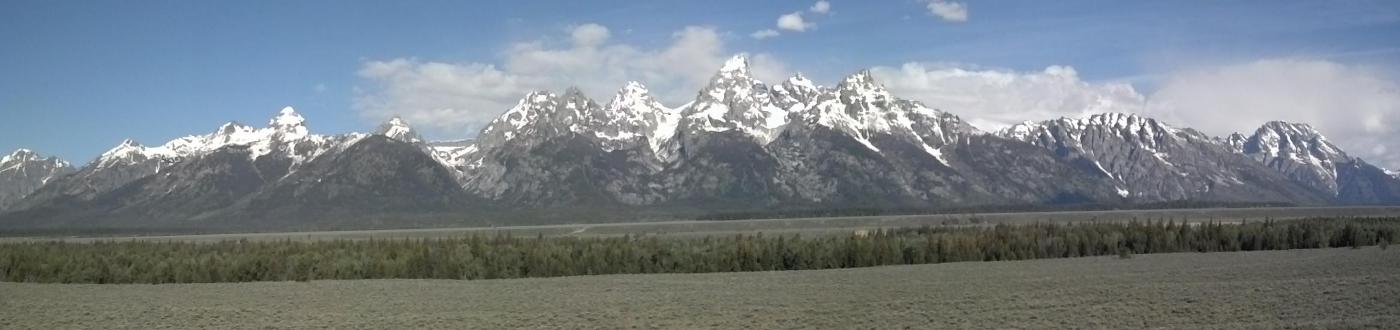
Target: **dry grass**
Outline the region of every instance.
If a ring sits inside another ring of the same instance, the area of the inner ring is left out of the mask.
[[[628,275],[475,281],[427,280],[391,280],[153,285],[77,285],[0,283],[0,328],[372,328],[796,328],[1063,327],[1094,328],[1283,328],[1287,327],[1384,328],[1400,324],[1400,249],[1333,249],[1227,253],[1138,255],[1131,259],[1108,257],[1002,262],[982,262],[815,271],[662,275]]]

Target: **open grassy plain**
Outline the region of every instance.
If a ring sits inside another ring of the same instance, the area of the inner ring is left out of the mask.
[[[926,328],[937,327],[1018,328],[1070,327],[1083,328],[1391,328],[1400,323],[1400,248],[1367,247],[1255,252],[1154,254],[1125,259],[1100,257],[1000,262],[972,262],[831,270],[695,274],[619,275],[472,281],[442,280],[382,280],[139,285],[96,285],[0,283],[0,328],[136,328],[519,328]]]

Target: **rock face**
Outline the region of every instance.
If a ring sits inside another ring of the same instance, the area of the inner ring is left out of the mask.
[[[1265,124],[1248,137],[1236,133],[1230,138],[1232,145],[1239,145],[1236,151],[1267,166],[1300,184],[1324,192],[1338,204],[1389,204],[1400,203],[1400,181],[1382,169],[1350,156],[1309,125],[1305,124],[1274,121]]]
[[[1327,197],[1318,191],[1297,185],[1286,177],[1234,152],[1229,145],[1190,129],[1179,129],[1152,119],[1133,115],[1112,113],[1094,115],[1080,119],[1063,118],[1056,120],[1016,125],[999,132],[1001,136],[1028,142],[1052,151],[1064,161],[1089,171],[1096,171],[1116,181],[1115,187],[1125,197],[1144,202],[1189,200],[1255,202],[1281,202],[1314,204],[1327,202]]]
[[[465,210],[473,206],[474,202],[456,182],[450,172],[416,145],[382,135],[373,135],[362,139],[341,151],[313,159],[286,177],[269,183],[231,209],[223,212],[225,217],[244,217],[256,220],[259,227],[278,227],[281,223],[317,221],[322,227],[341,228],[353,228],[362,215],[396,215],[442,213]]]
[[[370,134],[317,135],[310,132],[303,117],[287,107],[260,129],[229,122],[210,134],[188,136],[151,148],[127,139],[76,172],[60,161],[19,151],[0,162],[0,197],[0,229],[111,228],[253,230],[399,227],[426,224],[460,224],[474,217],[501,224],[517,221],[586,221],[628,214],[689,214],[730,211],[753,212],[825,209],[922,209],[1070,204],[1128,205],[1165,202],[1331,204],[1400,204],[1400,178],[1347,154],[1306,125],[1270,122],[1252,134],[1216,138],[1144,117],[1113,113],[1026,123],[995,132],[983,132],[953,114],[893,95],[868,72],[856,72],[831,87],[821,87],[799,74],[773,86],[754,78],[743,56],[727,61],[690,103],[671,109],[655,100],[643,84],[629,81],[604,105],[576,90],[531,92],[468,141],[428,142],[401,118],[391,118]]]
[[[298,225],[290,216],[323,218],[341,216],[353,223],[363,217],[394,213],[451,211],[474,203],[456,183],[454,177],[425,151],[426,144],[414,140],[412,131],[393,131],[394,136],[354,134],[327,136],[309,134],[299,116],[288,109],[278,114],[265,129],[254,129],[231,122],[211,134],[186,137],[152,148],[127,140],[76,173],[56,178],[19,202],[9,213],[0,216],[0,224],[30,228],[142,228],[180,230],[203,228],[284,228]]]
[[[0,159],[0,213],[13,204],[56,178],[72,173],[74,169],[66,162],[56,157],[44,157],[33,151],[26,149],[19,149]]]

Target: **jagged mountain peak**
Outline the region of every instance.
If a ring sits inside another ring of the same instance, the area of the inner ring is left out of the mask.
[[[918,147],[945,165],[949,164],[944,158],[939,148],[955,141],[958,136],[972,131],[960,119],[916,102],[898,99],[892,95],[866,71],[861,71],[847,77],[835,89],[821,91],[809,107],[799,112],[797,117],[806,125],[824,126],[848,135],[872,151],[881,152],[875,141],[878,136],[886,136]]]
[[[69,163],[55,156],[44,157],[42,154],[27,148],[19,148],[9,154],[0,158],[0,170],[7,169],[14,167],[20,166],[26,163],[45,163],[52,167],[70,167]]]
[[[623,87],[619,89],[610,103],[611,104],[618,104],[644,102],[651,101],[652,98],[648,89],[644,84],[636,81],[628,81]]]
[[[869,69],[862,69],[845,77],[838,86],[838,88],[843,88],[839,86],[849,86],[872,85],[879,85],[871,73]]]
[[[105,168],[122,164],[133,164],[142,162],[149,159],[160,159],[167,158],[171,155],[163,150],[148,148],[143,145],[139,142],[133,139],[127,138],[117,145],[101,154],[95,162],[95,168]]]
[[[1293,157],[1301,157],[1309,155],[1315,157],[1344,159],[1349,157],[1309,124],[1278,121],[1272,121],[1262,125],[1248,141],[1245,146],[1244,153],[1265,153],[1272,157],[1285,157],[1284,153],[1293,153]]]
[[[269,120],[269,127],[281,133],[282,139],[287,140],[306,138],[310,133],[306,125],[306,120],[290,106],[286,106],[276,116]]]
[[[24,148],[20,148],[7,155],[0,159],[0,164],[7,164],[13,161],[26,161],[30,160],[37,159],[38,155],[34,151]]]
[[[280,110],[278,114],[270,120],[268,125],[271,127],[291,127],[304,125],[305,121],[304,117],[299,114],[292,106],[286,106]]]
[[[684,108],[683,118],[680,125],[683,129],[693,132],[713,132],[736,131],[753,138],[758,144],[766,144],[772,141],[778,130],[787,123],[788,111],[775,102],[771,91],[765,84],[749,75],[747,59],[742,54],[728,60],[725,65],[698,94],[696,100]]]
[[[1088,125],[1094,125],[1110,127],[1120,129],[1152,129],[1168,131],[1175,131],[1175,128],[1154,118],[1145,117],[1130,113],[1111,112],[1107,113],[1092,114],[1078,121]]]
[[[392,117],[387,121],[383,123],[376,129],[375,133],[381,135],[403,142],[418,145],[424,142],[420,135],[405,121],[398,115]]]
[[[68,163],[54,156],[46,157],[30,149],[20,148],[11,153],[0,158],[0,213],[11,205],[48,183],[52,179],[75,171]]]
[[[749,75],[749,61],[746,54],[736,54],[726,61],[720,69],[719,74],[730,74]]]
[[[840,93],[841,97],[849,99],[859,98],[868,102],[873,101],[890,99],[891,95],[883,85],[874,79],[869,70],[861,70],[844,78],[836,88]],[[851,102],[859,102],[854,100]]]
[[[824,91],[822,89],[799,72],[782,83],[772,87],[772,96],[776,105],[790,112],[802,110],[815,103],[816,97]]]
[[[1234,152],[1238,153],[1242,153],[1244,148],[1245,144],[1249,138],[1239,133],[1232,133],[1221,141]]]
[[[223,135],[230,135],[234,134],[238,132],[254,129],[251,127],[237,122],[231,121],[221,126],[216,132],[216,134]]]
[[[1062,117],[1057,119],[1038,122],[1029,121],[1006,128],[996,133],[1005,137],[1024,140],[1031,138],[1039,132],[1052,129],[1066,129],[1078,132],[1094,129],[1111,131],[1124,138],[1139,141],[1150,148],[1169,139],[1173,139],[1184,131],[1154,118],[1140,116],[1135,114],[1114,112],[1094,114],[1078,118]]]
[[[1245,140],[1237,151],[1287,175],[1297,181],[1333,194],[1338,194],[1340,187],[1337,182],[1339,177],[1337,166],[1353,160],[1349,156],[1310,125],[1301,123],[1293,123],[1281,121],[1272,121],[1264,124]]]

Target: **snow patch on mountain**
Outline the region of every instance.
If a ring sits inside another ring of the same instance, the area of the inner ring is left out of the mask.
[[[930,155],[944,164],[948,164],[938,147],[952,140],[944,130],[944,126],[941,122],[947,114],[928,108],[919,103],[895,98],[884,86],[876,82],[868,71],[861,71],[846,78],[834,89],[819,96],[812,107],[797,114],[806,123],[823,126],[845,133],[873,151],[881,152],[871,141],[876,135],[889,135],[918,146]]]
[[[310,134],[303,117],[291,107],[285,107],[274,117],[270,119],[266,128],[255,128],[234,122],[226,123],[214,132],[203,135],[194,135],[178,138],[156,147],[148,147],[128,138],[117,146],[105,152],[94,162],[98,168],[139,163],[154,159],[166,164],[188,157],[202,155],[229,146],[245,146],[249,148],[251,158],[255,159],[275,153],[290,158],[294,165],[300,164],[327,151],[346,146],[362,138],[364,134],[349,134],[338,136],[327,136]]]
[[[714,132],[737,131],[751,137],[759,144],[765,145],[772,141],[788,119],[788,111],[775,104],[770,89],[763,83],[750,75],[747,58],[741,54],[728,60],[718,73],[714,75],[707,86],[701,90],[695,102],[684,108],[681,128],[694,132]]]
[[[1331,142],[1323,135],[1308,124],[1273,121],[1263,125],[1242,143],[1237,151],[1288,175],[1294,179],[1336,194],[1339,188],[1337,182],[1338,177],[1337,164],[1349,162],[1353,159]]]
[[[55,178],[66,175],[75,171],[68,162],[62,160],[57,157],[45,157],[29,149],[19,149],[0,158],[0,210],[6,209],[21,199],[35,191]]]
[[[1005,128],[994,133],[999,136],[1031,143],[1053,149],[1071,150],[1086,153],[1087,157],[1099,171],[1121,182],[1125,180],[1124,176],[1111,170],[1112,164],[1106,167],[1101,161],[1110,155],[1096,155],[1094,149],[1085,144],[1099,142],[1084,140],[1091,138],[1099,138],[1103,136],[1094,132],[1100,132],[1122,140],[1133,147],[1151,156],[1154,161],[1174,171],[1176,175],[1185,175],[1171,159],[1172,155],[1167,150],[1167,144],[1178,143],[1180,138],[1198,135],[1194,133],[1188,134],[1179,129],[1153,119],[1125,113],[1102,113],[1079,118],[1062,118],[1040,122],[1025,122]],[[1220,178],[1225,181],[1231,181],[1234,177]]]
[[[53,172],[65,169],[72,169],[71,165],[67,162],[57,157],[45,157],[32,150],[23,148],[19,148],[13,152],[0,158],[0,173],[19,171],[25,171],[34,166],[38,166],[45,171]],[[46,181],[52,176],[48,176],[42,180]]]
[[[667,159],[670,153],[664,150],[664,146],[675,136],[680,117],[675,111],[666,107],[652,97],[647,88],[639,82],[631,81],[618,91],[612,100],[604,107],[603,111],[590,113],[588,125],[585,129],[594,131],[595,136],[601,139],[619,141],[624,144],[637,142],[633,140],[647,138],[648,146],[658,158]],[[617,148],[616,144],[607,147]]]
[[[411,144],[419,145],[423,145],[424,141],[418,133],[409,126],[409,124],[398,116],[394,116],[389,120],[379,126],[376,130],[376,134],[380,134],[392,139]]]

